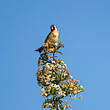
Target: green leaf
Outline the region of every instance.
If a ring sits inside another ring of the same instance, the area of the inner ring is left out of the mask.
[[[46,60],[47,62],[48,58],[49,57],[47,57],[43,54],[41,54],[42,60]]]
[[[57,50],[54,52],[61,54],[62,56],[63,53]]]
[[[52,56],[48,56],[48,58],[55,58]]]
[[[60,78],[61,76],[61,81],[63,78],[63,73],[62,71]]]

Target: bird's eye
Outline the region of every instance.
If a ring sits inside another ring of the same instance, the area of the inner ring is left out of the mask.
[[[55,30],[55,26],[53,25],[50,27],[52,32],[53,31]]]

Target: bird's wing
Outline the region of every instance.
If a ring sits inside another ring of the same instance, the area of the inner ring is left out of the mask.
[[[58,41],[59,39],[59,32],[57,31],[53,31],[49,33],[45,41],[45,43],[49,42],[54,43]]]
[[[45,41],[45,43],[48,41],[51,34],[51,31],[46,38]]]

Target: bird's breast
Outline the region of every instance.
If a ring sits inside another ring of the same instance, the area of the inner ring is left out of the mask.
[[[53,32],[53,39],[56,41],[60,40],[59,39],[59,32],[57,31],[55,32]]]
[[[60,35],[58,34],[60,33],[56,32],[55,31],[54,36],[58,37]]]

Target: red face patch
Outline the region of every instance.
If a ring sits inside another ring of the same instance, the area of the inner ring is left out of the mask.
[[[52,32],[53,31],[55,30],[55,25],[51,25],[50,27]]]
[[[54,27],[53,28],[56,26],[55,25],[51,25],[50,28]]]

